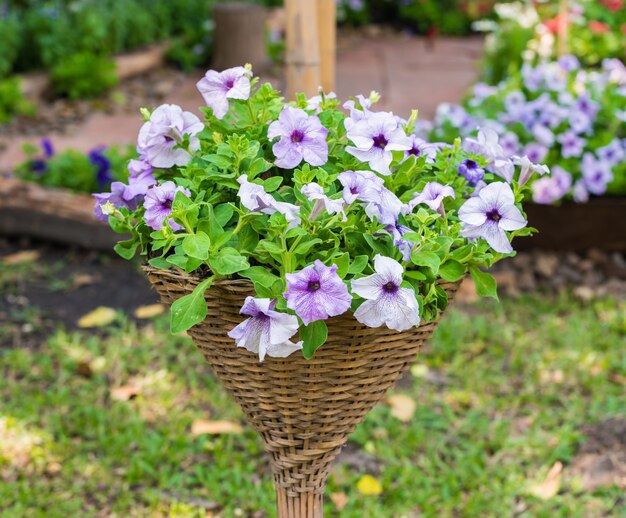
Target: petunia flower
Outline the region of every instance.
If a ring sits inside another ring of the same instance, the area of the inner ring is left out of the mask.
[[[539,143],[535,142],[531,142],[524,147],[522,154],[527,156],[530,161],[534,163],[542,163],[549,151],[547,147]]]
[[[461,233],[465,237],[472,239],[483,237],[496,252],[509,253],[513,251],[505,231],[513,231],[523,228],[527,223],[522,214],[516,206],[513,192],[508,184],[501,182],[495,182],[481,189],[478,195],[466,201],[459,210],[459,216],[464,228]]]
[[[306,109],[309,110],[313,110],[318,114],[321,110],[321,105],[323,100],[322,94],[314,96],[307,100],[307,104]],[[335,92],[330,92],[324,95],[324,99],[337,99]]]
[[[534,174],[544,175],[549,173],[549,168],[543,164],[535,164],[526,156],[518,157],[520,156],[513,156],[512,159],[513,164],[520,167],[520,173],[518,181],[519,185],[525,185]]]
[[[128,200],[133,199],[138,196],[142,197],[146,194],[150,187],[154,186],[157,182],[152,172],[153,170],[149,163],[141,159],[131,159],[128,165],[129,177],[128,181],[129,183],[124,194],[124,199]]]
[[[219,72],[212,70],[207,71],[204,77],[198,81],[196,85],[208,107],[212,108],[214,116],[218,119],[222,119],[228,111],[229,107],[229,99],[247,100],[249,98],[251,86],[250,81],[252,74],[251,70],[244,67],[239,66]]]
[[[431,144],[414,134],[408,136],[411,147],[405,153],[405,157],[408,157],[412,155],[417,157],[424,156],[427,163],[434,163],[437,155],[437,144]]]
[[[370,219],[375,219],[380,223],[387,225],[396,223],[399,215],[403,209],[403,205],[399,198],[391,191],[385,187],[381,187],[376,197],[373,198],[365,207],[365,211]]]
[[[622,145],[620,139],[616,138],[606,145],[607,146],[599,147],[596,151],[598,156],[601,160],[606,162],[613,166],[617,165],[623,161],[626,155],[626,149]]]
[[[570,130],[563,133],[556,138],[561,145],[561,154],[563,158],[580,157],[585,147],[586,139],[579,136],[573,131]]]
[[[295,311],[305,325],[318,320],[324,320],[330,317],[340,315],[350,308],[352,298],[346,285],[337,273],[337,265],[327,266],[317,259],[313,265],[308,266],[296,273],[286,274],[287,286],[287,292],[283,294],[287,302],[287,307]]]
[[[484,169],[478,165],[476,161],[470,159],[466,159],[461,162],[458,167],[458,173],[464,177],[470,185],[475,185],[484,178]]]
[[[311,183],[304,185],[301,189],[302,194],[306,196],[311,201],[316,201],[310,215],[310,219],[312,220],[320,214],[322,210],[326,210],[330,214],[343,214],[343,221],[346,221],[346,215],[344,209],[344,199],[331,199],[325,195],[323,188],[318,184],[312,181]]]
[[[409,263],[412,252],[416,245],[416,243],[408,240],[403,239],[404,234],[412,232],[411,228],[398,224],[393,225],[387,225],[383,228],[394,238],[394,246],[396,246],[402,255],[404,261]]]
[[[611,166],[608,162],[596,159],[592,153],[585,153],[583,157],[581,168],[582,170],[583,179],[586,189],[591,193],[597,195],[605,194],[607,186],[613,179],[613,174]]]
[[[148,121],[144,123],[140,130],[138,139],[137,150],[152,167],[159,168],[170,168],[174,166],[185,166],[191,161],[193,152],[197,151],[200,147],[200,142],[197,134],[203,130],[204,126],[197,116],[189,112],[183,111],[181,107],[173,104],[164,104],[155,109]],[[188,136],[188,150],[180,146],[184,141],[185,135]]]
[[[347,137],[355,146],[346,146],[346,151],[362,162],[367,162],[374,171],[387,176],[391,174],[389,167],[393,159],[392,151],[408,151],[412,147],[411,142],[399,125],[397,120],[391,113],[383,112],[371,113],[354,124],[347,132]]]
[[[111,161],[104,155],[105,147],[103,146],[99,146],[89,151],[88,156],[89,161],[96,167],[96,179],[99,186],[104,187],[110,183],[113,179],[111,172]]]
[[[139,202],[139,198],[132,198],[126,199],[125,196],[127,185],[121,182],[112,182],[109,193],[97,193],[91,195],[97,200],[94,209],[94,216],[98,219],[104,222],[108,222],[108,215],[103,212],[102,206],[106,204],[111,204],[116,208],[125,207],[132,211],[136,210]]]
[[[273,145],[272,150],[277,159],[275,165],[284,169],[292,169],[298,166],[303,160],[313,166],[322,166],[328,161],[328,145],[326,141],[328,131],[321,123],[317,116],[307,114],[304,110],[286,105],[281,112],[278,119],[270,124],[267,135],[270,140],[280,136],[280,140]]]
[[[421,193],[416,193],[413,199],[408,202],[403,210],[405,214],[411,213],[418,204],[425,204],[432,210],[444,216],[443,199],[446,197],[450,197],[454,199],[456,197],[453,188],[447,185],[443,185],[437,182],[428,182],[424,187]]]
[[[300,224],[300,207],[286,202],[282,202],[275,200],[271,194],[267,193],[261,185],[248,181],[248,176],[244,174],[237,178],[237,182],[241,185],[237,194],[240,199],[243,206],[253,212],[260,212],[270,215],[278,211],[285,216],[290,228],[294,228]]]
[[[251,316],[228,332],[228,336],[235,339],[238,347],[242,347],[251,352],[258,354],[260,362],[263,362],[266,356],[283,358],[302,348],[303,342],[294,343],[289,340],[298,330],[298,320],[296,316],[275,311],[276,301],[265,298],[255,298],[248,295],[239,313]]]
[[[146,194],[144,200],[145,213],[144,218],[146,224],[154,230],[160,230],[164,226],[167,219],[171,228],[175,231],[183,229],[181,225],[177,224],[173,219],[169,217],[172,211],[172,203],[178,191],[182,192],[187,196],[191,195],[190,191],[180,186],[177,187],[173,181],[167,181],[162,184],[152,187]]]
[[[351,100],[347,101],[342,105],[344,109],[349,110],[349,116],[344,121],[344,126],[346,130],[349,130],[358,122],[371,114],[370,109],[373,103],[371,99],[359,94],[356,96],[355,100]]]
[[[354,317],[361,323],[369,327],[379,327],[385,325],[392,330],[403,331],[419,324],[420,320],[419,305],[413,290],[401,287],[404,270],[401,264],[394,260],[377,254],[374,259],[375,273],[366,277],[351,280],[351,291],[365,300],[354,313]]]
[[[380,199],[380,192],[384,185],[383,180],[373,172],[369,171],[346,171],[338,174],[338,179],[343,187],[343,198],[346,203],[350,204],[357,200],[368,202],[376,201]]]

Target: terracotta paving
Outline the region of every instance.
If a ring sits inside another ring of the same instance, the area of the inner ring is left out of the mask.
[[[368,38],[360,35],[340,41],[337,66],[337,95],[342,99],[360,93],[366,95],[372,90],[378,91],[383,97],[377,108],[391,111],[407,118],[412,108],[418,108],[422,118],[431,118],[439,102],[459,102],[469,86],[477,79],[477,62],[481,56],[483,43],[480,38],[458,39],[437,39],[432,47],[423,39],[399,35]],[[97,145],[126,144],[135,141],[141,122],[140,115],[109,115],[99,112],[95,112],[71,134],[50,136],[56,149],[62,150],[70,147],[86,151]],[[190,77],[181,84],[166,101],[179,104],[187,110],[196,111],[202,100],[195,87],[196,77]],[[0,171],[7,171],[23,160],[22,145],[26,142],[38,143],[40,137],[25,137],[10,139],[5,150],[0,153]],[[280,80],[272,82],[280,86]]]

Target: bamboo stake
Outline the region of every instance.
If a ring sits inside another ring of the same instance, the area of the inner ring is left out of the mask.
[[[286,57],[287,79],[287,96],[291,99],[295,98],[295,94],[301,92],[309,96],[316,95],[320,82],[320,55],[317,24],[317,2],[310,0],[285,0],[287,21],[286,32],[287,48]]]
[[[317,16],[320,56],[321,65],[320,76],[322,89],[327,93],[335,90],[336,71],[336,0],[317,0]]]

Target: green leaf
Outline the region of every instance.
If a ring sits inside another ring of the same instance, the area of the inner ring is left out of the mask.
[[[218,224],[223,227],[228,223],[231,218],[233,214],[233,207],[228,203],[224,203],[214,207],[214,216]]]
[[[171,255],[166,258],[167,262],[178,267],[182,269],[186,269],[187,263],[189,258],[185,256],[181,255]]]
[[[253,226],[247,224],[242,227],[237,236],[239,241],[239,249],[242,251],[253,252],[257,246],[259,242],[259,234],[251,227]]]
[[[368,264],[369,260],[368,255],[358,255],[350,265],[347,272],[349,274],[355,275],[362,272]]]
[[[165,257],[156,257],[149,260],[148,259],[148,264],[153,267],[159,269],[169,269],[171,265],[168,262]]]
[[[478,295],[486,297],[491,297],[498,300],[496,280],[491,274],[484,272],[474,265],[470,265],[470,274],[475,284]]]
[[[249,269],[250,267],[247,258],[243,256],[235,249],[230,247],[226,247],[219,251],[217,255],[209,258],[209,265],[213,271],[221,275],[230,275],[237,272]]]
[[[137,249],[140,243],[134,239],[128,239],[130,240],[121,241],[117,243],[114,247],[115,252],[123,258],[129,260],[133,258],[136,253]]]
[[[322,319],[317,321],[313,322],[307,326],[301,326],[299,332],[300,339],[303,340],[303,355],[305,359],[312,359],[316,351],[320,347],[326,342],[328,335],[328,330],[326,324]]]
[[[271,177],[268,179],[264,181],[263,185],[266,192],[272,192],[276,190],[281,185],[283,178],[279,176],[274,176],[276,177]]]
[[[459,262],[464,263],[468,261],[473,255],[473,245],[469,244],[460,247],[454,250],[450,253],[449,258]]]
[[[322,243],[322,240],[318,238],[314,238],[307,241],[302,242],[298,245],[294,251],[295,255],[303,255],[309,252],[311,248],[320,243]]]
[[[171,332],[175,334],[188,330],[194,325],[204,320],[207,314],[207,305],[204,296],[205,292],[211,285],[214,279],[213,276],[206,279],[196,286],[193,292],[175,301],[172,305],[170,326]]]
[[[465,273],[466,269],[464,265],[457,261],[453,260],[448,260],[443,263],[439,269],[439,274],[443,279],[447,281],[454,282],[462,278]]]
[[[348,273],[348,269],[350,265],[350,255],[346,252],[341,255],[333,260],[333,264],[336,264],[338,268],[337,273],[342,280],[346,275]]]
[[[257,175],[266,171],[271,168],[272,164],[268,161],[263,158],[256,158],[250,165],[248,170],[249,180],[253,179]]]
[[[209,256],[210,239],[206,233],[200,231],[196,234],[188,235],[183,239],[182,246],[184,252],[191,257],[202,260],[206,260]]]
[[[430,268],[436,276],[439,269],[440,264],[441,260],[437,254],[433,252],[414,252],[411,257],[411,261],[415,264],[419,266],[425,266]]]
[[[263,286],[267,288],[271,288],[274,283],[278,280],[280,280],[280,278],[270,272],[265,268],[261,266],[253,266],[247,270],[240,272],[241,276],[249,279],[255,283],[261,284]]]

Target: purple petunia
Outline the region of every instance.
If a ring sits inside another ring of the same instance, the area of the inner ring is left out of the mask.
[[[347,137],[355,146],[347,146],[345,150],[362,162],[367,162],[374,171],[384,175],[391,175],[389,167],[393,159],[392,151],[408,151],[411,147],[411,142],[399,125],[397,120],[391,113],[383,112],[376,112],[368,115],[353,125],[347,132]]]
[[[346,215],[344,209],[344,199],[331,199],[325,195],[323,188],[318,184],[314,182],[311,183],[304,185],[301,189],[302,194],[306,196],[311,201],[315,201],[315,202],[310,215],[311,220],[315,219],[324,209],[330,214],[343,214],[343,221],[346,221]]]
[[[470,159],[466,159],[461,162],[458,167],[458,173],[466,178],[466,179],[470,185],[475,185],[484,178],[484,169],[478,165],[476,161]]]
[[[519,185],[525,185],[534,174],[544,175],[549,173],[549,169],[546,165],[533,163],[527,156],[513,156],[511,159],[513,164],[520,167],[520,174],[518,180]]]
[[[45,157],[48,159],[53,157],[55,153],[54,148],[52,142],[49,138],[43,138],[40,143]]]
[[[519,139],[516,133],[508,131],[501,136],[499,142],[502,148],[505,157],[509,157],[513,155],[518,154],[520,148],[519,143]]]
[[[378,327],[384,325],[391,329],[398,331],[404,331],[420,323],[419,305],[413,289],[401,287],[404,270],[401,264],[394,260],[377,254],[374,259],[375,274],[351,281],[352,291],[365,300],[354,313],[354,317],[361,323],[369,327]]]
[[[212,70],[207,71],[204,77],[198,81],[196,85],[208,107],[212,108],[214,116],[218,119],[222,119],[228,111],[229,107],[229,99],[247,100],[249,98],[251,86],[250,81],[252,74],[251,70],[244,67],[239,66],[219,72]]]
[[[607,145],[602,147],[601,147],[596,150],[599,159],[608,163],[613,166],[617,165],[623,161],[626,155],[626,151],[622,145],[620,139],[616,138]]]
[[[326,141],[328,131],[321,123],[317,116],[307,114],[304,110],[285,105],[278,119],[270,124],[267,135],[270,140],[280,136],[280,140],[273,145],[272,150],[277,159],[275,165],[284,169],[292,169],[298,166],[303,160],[313,166],[322,166],[328,161],[328,145]]]
[[[522,214],[516,206],[513,192],[508,184],[501,182],[495,182],[481,189],[478,196],[471,198],[464,203],[459,210],[459,217],[464,227],[461,234],[469,239],[484,238],[495,251],[501,253],[511,253],[513,250],[505,231],[513,231],[523,228],[527,223]]]
[[[98,185],[102,188],[109,184],[113,178],[111,172],[111,161],[105,156],[104,152],[106,148],[104,146],[100,146],[89,151],[88,156],[89,161],[96,167],[96,178]]]
[[[394,244],[398,249],[402,255],[404,262],[410,262],[411,254],[416,245],[414,242],[403,239],[404,234],[412,232],[412,229],[403,225],[398,224],[392,225],[385,225],[384,230],[388,232],[394,239]]]
[[[443,199],[447,197],[456,198],[455,193],[452,187],[435,182],[428,182],[424,187],[421,193],[416,193],[414,198],[408,202],[403,211],[405,213],[410,213],[419,204],[425,204],[432,210],[444,216]]]
[[[141,159],[137,160],[133,159],[129,161],[128,170],[130,174],[129,179],[129,184],[126,189],[124,196],[125,199],[131,199],[137,196],[145,196],[150,187],[154,186],[157,182],[152,172],[152,168],[149,163]]]
[[[591,193],[597,195],[605,194],[608,183],[613,180],[613,175],[611,165],[605,161],[596,159],[591,153],[585,153],[583,157],[581,168],[582,170],[583,179],[586,189]]]
[[[570,173],[558,166],[554,166],[551,172],[551,176],[542,178],[536,181],[532,184],[533,198],[533,202],[540,204],[551,204],[560,199],[571,189],[572,183],[572,178]]]
[[[276,301],[265,298],[254,298],[248,295],[239,313],[251,316],[228,332],[228,336],[235,339],[238,347],[242,347],[251,352],[258,354],[260,362],[263,362],[266,356],[283,358],[302,348],[303,341],[294,343],[289,340],[297,331],[299,326],[296,316],[275,311]]]
[[[204,125],[193,113],[184,111],[179,106],[171,104],[164,104],[155,109],[152,113],[149,120],[141,127],[138,138],[137,151],[154,168],[170,168],[174,166],[185,166],[191,161],[193,152],[197,151],[200,147],[200,142],[197,134],[203,130]],[[181,147],[186,135],[188,139],[188,149]]]
[[[110,204],[116,208],[125,207],[132,211],[136,210],[139,200],[139,198],[126,199],[125,197],[127,186],[121,182],[113,182],[110,187],[111,191],[107,193],[97,193],[91,195],[97,200],[94,209],[94,214],[96,218],[104,222],[108,222],[108,215],[103,210],[103,205]]]
[[[575,157],[580,157],[585,147],[586,139],[579,136],[573,131],[569,130],[558,136],[557,139],[561,145],[561,154],[564,158]]]
[[[530,161],[534,163],[540,163],[544,160],[548,153],[548,148],[540,143],[532,142],[524,147],[522,154],[523,155],[527,156]]]
[[[240,199],[243,206],[253,212],[259,212],[270,215],[278,211],[285,216],[290,228],[294,228],[300,224],[300,207],[286,202],[282,202],[275,200],[271,194],[267,193],[261,185],[248,181],[248,177],[244,174],[237,178],[237,182],[241,185],[237,194]]]
[[[405,153],[405,157],[408,157],[412,155],[418,157],[424,156],[427,163],[434,163],[437,153],[437,145],[429,143],[416,135],[408,135],[408,137],[411,147]]]
[[[384,185],[383,180],[374,173],[370,171],[346,171],[338,174],[338,179],[343,187],[343,198],[346,203],[350,204],[357,200],[368,202],[372,202],[377,201],[380,197],[380,192]]]
[[[146,224],[154,230],[160,230],[165,225],[166,219],[173,231],[184,229],[181,225],[177,224],[173,219],[169,217],[172,211],[172,204],[177,192],[183,192],[188,198],[191,194],[189,190],[179,186],[177,187],[173,181],[167,181],[162,184],[155,186],[148,190],[145,196],[144,201],[145,212],[144,217]]]
[[[287,302],[287,307],[293,310],[302,320],[305,325],[318,320],[322,320],[342,314],[350,308],[352,298],[346,285],[337,273],[337,264],[328,267],[317,259],[314,264],[306,267],[298,272],[286,274],[287,286],[287,292],[283,294]]]

